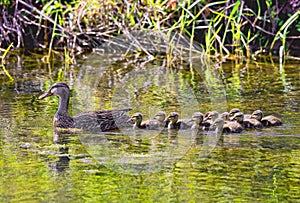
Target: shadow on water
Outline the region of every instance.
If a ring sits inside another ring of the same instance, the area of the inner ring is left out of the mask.
[[[252,61],[246,64],[224,63],[217,70],[213,64],[203,65],[203,62],[192,66],[183,65],[175,68],[166,68],[166,59],[143,61],[122,60],[113,62],[115,55],[94,54],[83,62],[78,61],[78,66],[71,71],[64,71],[65,66],[59,65],[58,60],[46,66],[41,59],[21,58],[22,66],[17,65],[14,59],[6,68],[17,81],[10,83],[1,78],[0,105],[0,145],[2,154],[0,159],[1,177],[1,202],[18,201],[64,202],[69,201],[148,201],[163,202],[169,201],[180,202],[186,201],[205,202],[238,201],[242,200],[256,202],[274,201],[285,202],[299,199],[300,139],[300,85],[298,64],[288,63],[281,67],[275,63]],[[90,110],[129,107],[133,108],[129,115],[140,110],[144,115],[144,119],[152,118],[158,110],[179,112],[182,118],[190,117],[194,111],[206,112],[212,110],[225,111],[236,106],[246,113],[250,113],[256,109],[260,109],[266,114],[273,114],[281,118],[285,124],[279,127],[266,128],[261,130],[247,130],[240,134],[226,134],[211,140],[210,135],[193,133],[190,129],[177,132],[123,129],[119,132],[100,134],[77,132],[70,134],[63,134],[53,137],[52,119],[57,107],[57,97],[42,101],[37,100],[37,96],[49,86],[48,77],[53,77],[55,81],[64,78],[72,88],[71,109],[72,114]]]

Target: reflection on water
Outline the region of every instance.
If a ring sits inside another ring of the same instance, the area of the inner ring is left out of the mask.
[[[248,64],[225,63],[219,70],[213,67],[179,67],[175,69],[165,68],[163,60],[145,64],[109,63],[101,63],[105,58],[100,56],[91,63],[82,63],[72,71],[63,72],[58,64],[43,67],[31,59],[24,59],[24,66],[17,66],[17,72],[12,62],[7,68],[16,81],[13,85],[1,78],[0,107],[1,187],[1,202],[64,202],[68,201],[81,202],[85,201],[94,202],[114,201],[119,202],[168,202],[220,202],[224,201],[275,202],[295,202],[300,196],[300,179],[298,174],[300,169],[300,90],[299,69],[296,64],[286,64],[280,68],[277,64],[253,62]],[[57,97],[42,101],[36,100],[43,87],[49,87],[48,76],[59,80],[63,78],[73,87],[71,109],[74,114],[82,111],[129,106],[133,108],[132,112],[141,111],[146,119],[153,117],[158,110],[171,111],[178,111],[182,118],[190,117],[194,111],[206,112],[213,109],[221,112],[236,106],[247,114],[258,108],[266,114],[273,114],[281,118],[285,124],[279,127],[267,128],[260,130],[247,130],[241,134],[229,134],[214,138],[204,133],[199,134],[189,130],[174,131],[162,130],[141,130],[125,129],[120,132],[101,134],[89,134],[85,132],[76,132],[72,134],[59,134],[53,143],[52,119],[57,107]],[[226,101],[217,97],[226,93]],[[17,75],[26,75],[22,79],[18,79]]]

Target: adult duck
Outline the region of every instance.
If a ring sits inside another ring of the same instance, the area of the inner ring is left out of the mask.
[[[54,116],[53,123],[54,127],[63,128],[77,128],[90,131],[95,131],[99,132],[113,130],[121,128],[126,127],[132,126],[132,124],[127,121],[131,118],[125,113],[131,110],[130,108],[121,109],[115,110],[101,110],[85,112],[76,115],[72,118],[68,113],[69,102],[70,94],[70,88],[66,83],[62,82],[57,82],[50,87],[49,90],[40,96],[39,95],[39,99],[43,99],[50,96],[55,96],[59,97],[59,103],[57,111]]]

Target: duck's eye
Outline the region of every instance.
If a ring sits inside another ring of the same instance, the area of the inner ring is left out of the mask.
[[[52,95],[53,94],[57,91],[57,88],[52,88],[51,91]]]

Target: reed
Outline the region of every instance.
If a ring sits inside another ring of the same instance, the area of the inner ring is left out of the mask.
[[[7,70],[5,66],[5,59],[8,54],[10,50],[13,45],[13,43],[11,43],[7,49],[3,50],[3,55],[2,53],[0,57],[1,59],[1,65],[2,69],[6,75],[10,80],[10,81],[14,81],[14,79]]]
[[[289,36],[291,30],[300,33],[299,11],[295,12],[286,20],[281,18],[279,11],[280,3],[273,1],[263,1],[259,0],[249,3],[248,1],[240,0],[235,1],[229,0],[212,1],[210,0],[187,0],[183,1],[173,0],[143,0],[139,1],[135,0],[121,1],[114,0],[102,1],[91,0],[81,1],[77,0],[69,1],[53,0],[44,3],[42,8],[37,7],[28,0],[19,0],[17,3],[25,9],[16,11],[14,14],[20,16],[18,23],[12,26],[30,25],[34,25],[46,30],[48,43],[46,44],[49,49],[48,57],[53,48],[66,47],[71,53],[75,52],[80,53],[87,51],[91,51],[95,48],[99,47],[103,42],[114,38],[118,35],[137,30],[167,31],[169,36],[175,32],[190,37],[190,45],[196,41],[200,43],[207,54],[217,57],[227,57],[230,55],[237,57],[250,57],[259,50],[270,50],[274,49],[276,44],[281,41],[284,47],[284,55],[290,46],[287,46],[291,40],[299,39],[298,35]],[[14,44],[14,48],[19,48],[22,44],[23,39],[20,32],[15,33],[18,42]],[[8,16],[2,15],[4,22],[9,22]],[[17,29],[8,25],[4,25],[12,31]],[[0,33],[5,32],[1,27]],[[9,40],[7,37],[3,40]]]

